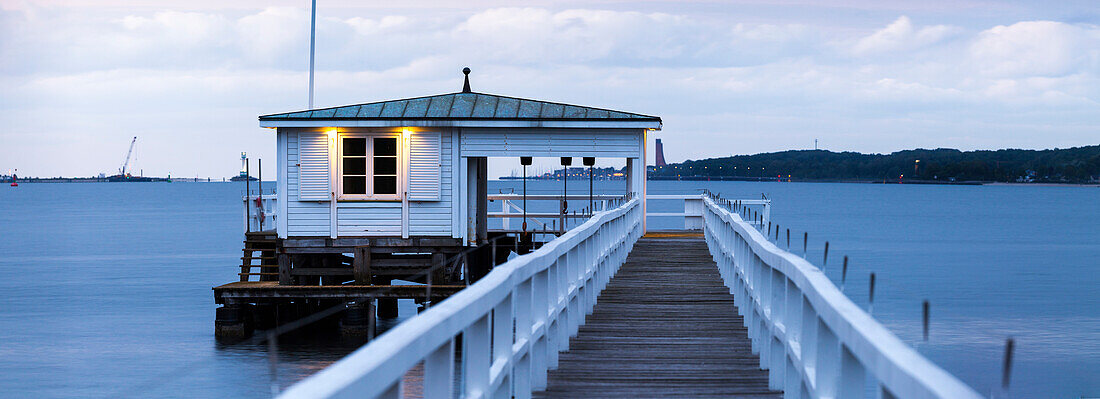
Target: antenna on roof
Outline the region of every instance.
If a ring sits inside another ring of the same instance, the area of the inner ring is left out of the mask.
[[[471,71],[472,70],[468,67],[464,67],[462,71],[465,75],[463,88],[462,92],[466,93],[470,93],[471,92],[471,88],[469,79],[469,75]]]

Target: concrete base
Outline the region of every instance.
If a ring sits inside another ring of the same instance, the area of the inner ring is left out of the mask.
[[[252,320],[251,310],[248,305],[227,305],[216,309],[215,328],[215,337],[221,339],[242,339],[250,337],[253,333],[254,327]]]

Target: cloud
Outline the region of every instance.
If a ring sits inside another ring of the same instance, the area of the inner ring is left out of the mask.
[[[882,152],[917,146],[1025,147],[1094,144],[1100,98],[1100,26],[1038,20],[998,26],[917,25],[907,16],[890,15],[887,27],[854,23],[845,27],[713,13],[687,5],[680,9],[641,12],[608,9],[498,8],[452,11],[354,10],[319,14],[317,37],[317,105],[328,106],[454,91],[461,87],[461,66],[472,66],[474,90],[643,112],[664,116],[669,155],[677,159],[782,149],[818,137],[838,144],[832,148]],[[272,158],[264,131],[255,127],[255,115],[305,108],[309,10],[295,6],[242,10],[111,10],[87,13],[59,7],[25,9],[0,12],[0,142],[0,159],[27,164],[42,163],[43,174],[66,174],[95,160],[88,154],[65,153],[57,156],[82,162],[78,165],[45,162],[49,142],[76,137],[81,147],[109,152],[131,133],[116,127],[142,125],[142,146],[218,153],[209,157],[226,161],[195,166],[212,175],[234,168],[234,154],[242,149]],[[184,171],[188,157],[165,158],[163,168]],[[92,140],[110,142],[100,149]],[[736,147],[713,144],[736,142]]]
[[[919,49],[942,42],[961,32],[960,28],[944,25],[939,25],[916,28],[908,16],[901,16],[886,27],[858,40],[852,48],[853,53],[860,56],[901,51],[909,51]]]
[[[1039,76],[1063,76],[1088,71],[1095,73],[1100,69],[1100,27],[1089,25],[1074,25],[1051,21],[1025,21],[1006,26],[997,26],[980,33],[971,47],[970,51],[973,62],[978,65],[982,73],[998,77]]]

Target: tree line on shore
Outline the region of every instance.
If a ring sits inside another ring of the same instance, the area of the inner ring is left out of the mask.
[[[789,178],[795,180],[897,180],[1017,182],[1100,183],[1100,145],[1061,149],[1034,150],[1014,149],[963,151],[952,149],[920,149],[900,151],[888,154],[866,154],[854,152],[835,152],[824,150],[797,150],[686,161],[661,167],[651,168],[650,175],[662,177],[706,177]]]

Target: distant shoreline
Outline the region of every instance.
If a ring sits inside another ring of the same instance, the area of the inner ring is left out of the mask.
[[[1100,184],[1094,183],[1028,183],[1006,182],[990,182],[983,185],[992,185],[1015,186],[1037,186],[1060,187],[1100,187]]]
[[[18,178],[13,182],[21,184],[42,183],[149,183],[162,182],[166,183],[175,182],[228,182],[228,180],[218,180],[203,178],[172,178],[150,177],[141,177],[124,180],[113,180],[109,178],[62,178]],[[0,179],[0,183],[10,183],[13,181],[9,178]]]
[[[794,179],[778,181],[774,178],[737,177],[731,176],[696,176],[673,178],[661,176],[650,176],[647,181],[683,181],[687,182],[710,181],[772,182],[787,183],[838,183],[861,184],[900,184],[923,185],[1010,186],[1057,187],[1100,187],[1098,183],[1062,183],[1040,182],[1030,183],[1006,182],[958,181],[954,182],[930,180],[892,181],[888,180],[884,181],[833,179]],[[109,181],[105,178],[20,178],[15,181],[20,184],[39,183],[135,183],[170,182],[165,179],[135,181]],[[172,178],[171,182],[223,183],[231,181],[200,178]],[[499,181],[517,181],[523,179],[509,176],[502,176],[494,180]],[[528,177],[529,181],[560,181],[560,179],[555,179]],[[624,181],[624,178],[596,178],[600,181]],[[587,181],[587,178],[570,178],[569,181]],[[10,183],[11,179],[4,179],[3,183]]]
[[[907,180],[899,181],[895,179],[877,180],[855,179],[786,179],[730,176],[687,176],[679,177],[649,176],[648,181],[736,181],[759,182],[778,182],[785,183],[789,182],[804,183],[840,183],[863,184],[897,184],[928,185],[965,185],[969,186],[986,185],[1021,186],[1077,187],[1100,187],[1098,183],[1067,183],[1035,182],[1031,183],[1013,182],[971,181],[917,180]]]

